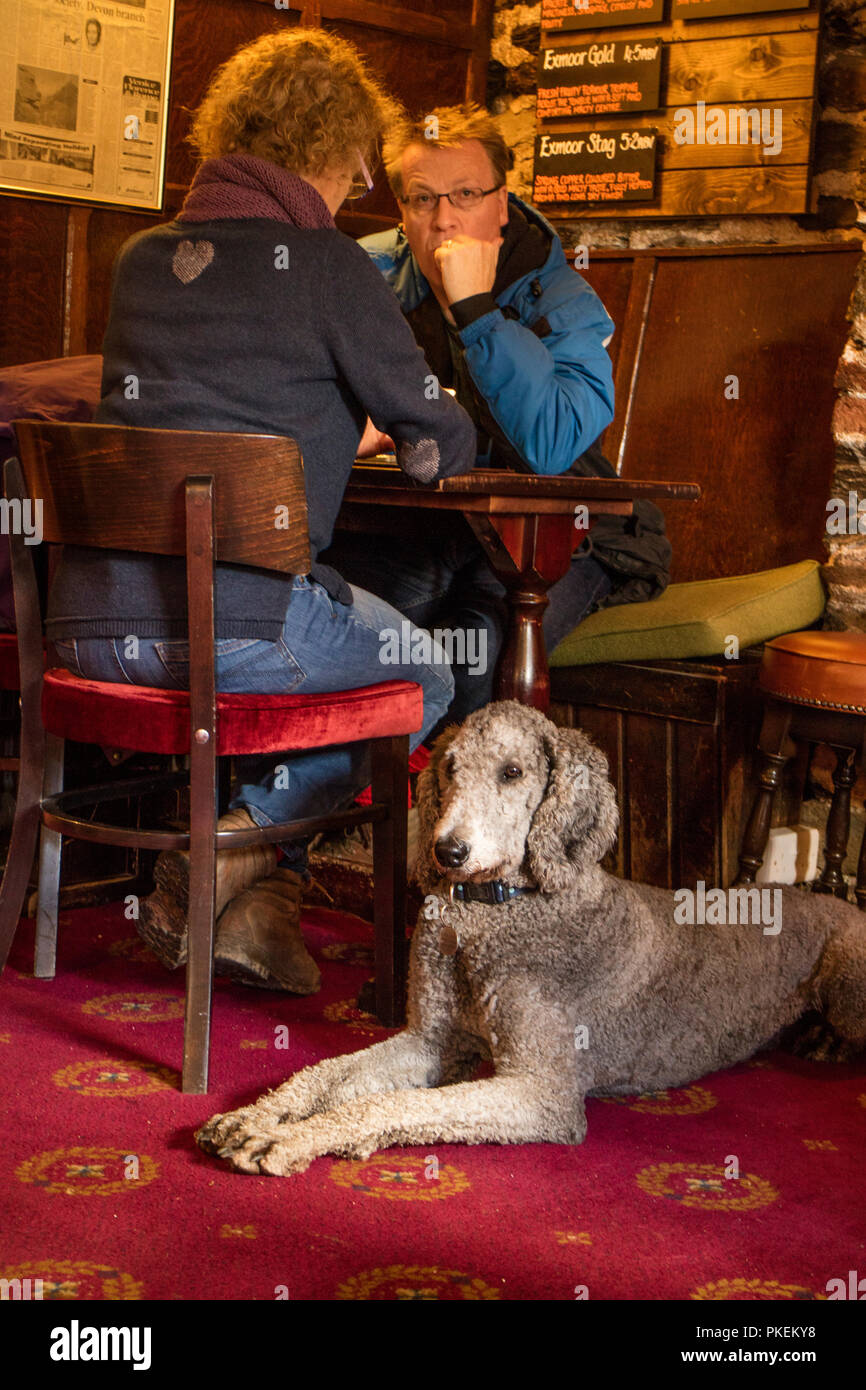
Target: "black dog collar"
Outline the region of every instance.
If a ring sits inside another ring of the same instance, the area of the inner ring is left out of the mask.
[[[493,880],[482,884],[466,883],[449,884],[448,898],[452,902],[481,902],[490,905],[500,905],[508,902],[519,896],[538,892],[538,888],[510,886],[501,880]]]

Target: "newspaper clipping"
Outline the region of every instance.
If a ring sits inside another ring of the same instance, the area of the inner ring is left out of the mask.
[[[168,89],[174,0],[3,0],[3,22],[0,26],[0,188],[157,210],[162,206]]]

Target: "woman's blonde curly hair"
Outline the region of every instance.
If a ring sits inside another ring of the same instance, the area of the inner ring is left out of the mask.
[[[358,153],[371,164],[380,138],[402,115],[401,108],[368,73],[358,52],[351,44],[320,29],[296,28],[264,36],[239,50],[217,70],[195,115],[188,139],[202,159],[234,153],[252,154],[298,173],[321,174],[324,170],[358,166]]]

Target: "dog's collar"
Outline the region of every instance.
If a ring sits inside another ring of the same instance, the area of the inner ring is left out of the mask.
[[[521,887],[509,885],[502,880],[498,879],[479,884],[471,883],[453,883],[449,885],[448,898],[450,902],[479,902],[491,905],[500,905],[508,902],[519,896],[539,892],[536,887]]]

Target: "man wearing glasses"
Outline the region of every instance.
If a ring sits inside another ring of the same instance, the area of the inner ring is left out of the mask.
[[[442,108],[400,128],[385,144],[384,163],[403,216],[402,227],[363,239],[361,243],[390,284],[436,379],[432,386],[452,389],[475,423],[478,434],[478,465],[550,474],[615,475],[595,442],[613,418],[613,377],[606,347],[615,328],[598,296],[568,264],[558,237],[543,217],[505,189],[510,153],[492,117],[477,107]],[[447,718],[456,722],[492,699],[493,677],[508,618],[503,589],[463,517],[436,517],[436,531],[426,543],[395,537],[377,554],[362,537],[342,537],[328,558],[352,581],[382,596],[419,626],[483,631],[487,668],[453,666],[457,691]],[[621,541],[575,557],[567,574],[551,588],[543,624],[549,652],[588,614],[602,604],[656,596],[666,585],[669,550],[660,513],[650,505],[638,529],[656,527],[654,534],[628,536],[626,548],[640,552],[629,579],[609,562],[622,556]],[[363,441],[369,453],[389,443],[373,431]]]

